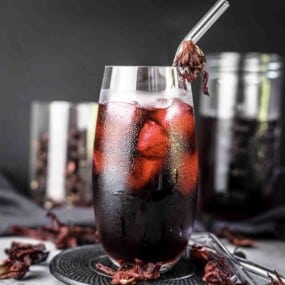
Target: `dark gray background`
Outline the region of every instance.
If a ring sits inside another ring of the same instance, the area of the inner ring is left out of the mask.
[[[205,11],[213,4],[215,0],[179,0],[173,1],[157,0],[17,0],[0,0],[0,145],[0,170],[5,172],[22,191],[26,191],[28,183],[29,131],[29,107],[32,100],[51,100],[96,101],[98,97],[104,65],[167,65],[171,64],[174,53],[179,42]],[[284,32],[285,28],[285,0],[264,1],[260,0],[231,0],[231,8],[207,35],[199,43],[206,53],[221,51],[253,51],[276,52],[284,54],[285,50]]]

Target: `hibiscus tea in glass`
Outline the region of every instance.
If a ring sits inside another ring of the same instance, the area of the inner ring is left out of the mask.
[[[196,141],[194,111],[191,86],[181,78],[179,68],[171,67],[162,67],[106,66],[100,95],[94,147],[93,168],[93,190],[96,224],[102,244],[109,258],[116,264],[122,261],[131,263],[138,259],[144,262],[160,262],[164,264],[165,268],[169,268],[179,260],[185,249],[192,231],[195,214],[199,171]]]

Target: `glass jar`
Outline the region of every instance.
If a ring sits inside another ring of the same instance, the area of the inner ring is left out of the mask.
[[[60,101],[54,101],[52,102],[33,102],[31,108],[31,133],[30,156],[30,189],[32,198],[38,203],[46,208],[69,205],[76,206],[88,206],[92,204],[91,176],[92,170],[92,161],[94,130],[97,114],[97,103],[90,102],[84,103],[75,103]]]
[[[202,212],[226,219],[239,219],[253,216],[264,211],[272,206],[274,187],[275,174],[279,161],[280,129],[280,103],[282,72],[282,62],[280,56],[273,54],[251,53],[246,54],[230,53],[221,53],[208,56],[207,67],[210,75],[209,82],[210,97],[200,96],[200,116],[199,135],[201,164],[200,204]]]

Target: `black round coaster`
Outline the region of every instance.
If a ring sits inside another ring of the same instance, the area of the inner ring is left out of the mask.
[[[106,255],[101,245],[97,244],[98,245],[88,245],[74,248],[63,251],[52,259],[50,266],[50,273],[59,280],[67,284],[76,285],[82,284],[98,285],[96,284],[105,285],[110,285],[111,281],[110,277],[96,269],[96,263],[99,262],[107,266],[113,267],[112,263]],[[186,255],[172,268],[174,269],[162,274],[159,280],[151,281],[146,281],[136,282],[140,285],[164,285],[168,284],[183,285],[190,285],[205,284],[199,275],[194,269]]]

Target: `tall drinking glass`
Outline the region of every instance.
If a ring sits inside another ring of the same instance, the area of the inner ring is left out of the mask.
[[[177,261],[184,251],[191,233],[195,214],[197,190],[198,186],[198,154],[196,144],[194,112],[191,87],[180,79],[179,69],[174,67],[112,66],[106,66],[100,96],[94,150],[93,182],[94,204],[96,223],[102,244],[110,259],[116,264],[120,260],[131,263],[138,259],[144,262],[162,262],[166,270]]]

